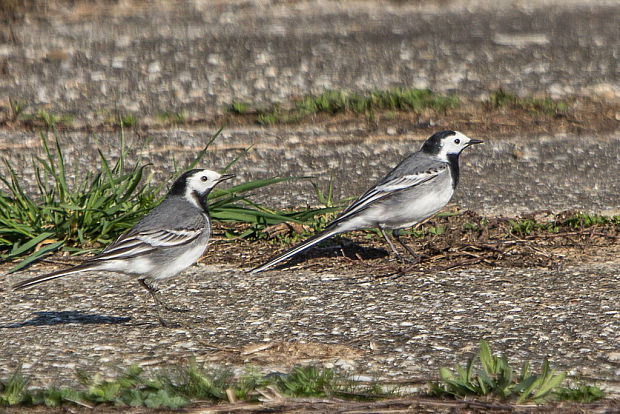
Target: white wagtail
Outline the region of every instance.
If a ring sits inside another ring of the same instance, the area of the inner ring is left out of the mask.
[[[197,261],[206,249],[210,238],[211,228],[207,199],[209,193],[217,184],[235,176],[230,174],[223,175],[211,170],[201,169],[193,169],[183,174],[175,181],[163,202],[154,208],[135,225],[107,247],[99,254],[74,267],[38,276],[18,283],[12,287],[16,290],[30,287],[37,284],[74,273],[88,271],[104,271],[117,272],[137,276],[141,285],[149,291],[158,305],[168,309],[156,295],[157,291],[145,279],[158,280],[173,277]],[[165,326],[165,322],[160,316],[159,320]]]
[[[422,148],[405,159],[388,174],[346,209],[322,231],[282,254],[255,268],[250,272],[255,273],[263,271],[336,234],[367,228],[378,228],[396,257],[400,257],[385,230],[391,230],[394,237],[412,256],[416,257],[415,252],[399,238],[401,229],[413,226],[439,212],[449,201],[459,180],[459,168],[458,159],[462,150],[471,145],[481,143],[481,140],[470,139],[460,132],[452,131],[442,131],[434,134],[423,144]]]

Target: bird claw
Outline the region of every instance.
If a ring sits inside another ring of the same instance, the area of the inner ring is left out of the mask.
[[[157,318],[161,326],[167,328],[178,328],[182,326],[182,325],[176,322],[172,322],[164,319],[159,315],[158,314]]]
[[[172,307],[168,305],[164,304],[160,305],[167,311],[179,313],[186,313],[191,311],[191,309],[185,308],[178,308]]]

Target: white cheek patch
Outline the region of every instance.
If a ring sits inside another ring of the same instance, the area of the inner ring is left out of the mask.
[[[221,175],[215,171],[203,170],[188,179],[184,197],[197,208],[202,208],[199,201],[194,193],[203,194],[216,185]],[[208,181],[202,181],[202,178],[206,176]]]

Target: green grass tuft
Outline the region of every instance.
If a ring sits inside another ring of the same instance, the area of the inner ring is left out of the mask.
[[[430,394],[434,396],[447,396],[455,398],[465,398],[469,396],[493,396],[502,400],[513,399],[519,404],[528,401],[540,403],[551,397],[554,392],[566,377],[566,372],[557,372],[550,368],[549,362],[545,359],[542,366],[540,374],[531,373],[529,362],[524,363],[519,376],[509,364],[506,356],[497,357],[493,355],[487,341],[481,340],[480,345],[480,350],[476,358],[470,358],[465,366],[456,365],[454,372],[446,368],[441,368],[439,374],[442,382],[431,384]],[[482,369],[475,369],[474,362],[477,359]]]
[[[35,253],[13,271],[52,251],[62,248],[87,251],[91,248],[107,244],[122,232],[132,226],[159,198],[159,188],[152,186],[148,177],[145,184],[141,183],[146,165],[137,164],[126,169],[127,150],[121,133],[121,155],[113,167],[100,151],[100,172],[96,174],[86,174],[82,176],[79,170],[74,171],[75,179],[71,183],[58,136],[54,146],[50,148],[48,137],[42,133],[41,140],[45,153],[44,157],[33,157],[32,164],[39,194],[35,197],[26,194],[14,167],[5,158],[4,163],[9,176],[0,175],[0,179],[9,191],[0,193],[0,250],[0,257],[4,260],[16,258]]]
[[[561,401],[571,401],[583,403],[589,403],[605,398],[605,391],[595,385],[580,384],[575,387],[560,387],[554,391],[554,399]]]
[[[290,374],[280,376],[277,382],[278,386],[285,394],[290,396],[311,397],[324,397],[332,394],[339,386],[335,372],[331,369],[312,366],[306,366],[304,367],[295,367]]]
[[[436,94],[428,89],[403,89],[397,88],[385,91],[372,91],[365,93],[352,93],[339,90],[327,90],[317,96],[310,95],[293,102],[293,108],[289,110],[283,110],[277,103],[268,109],[258,110],[257,122],[262,125],[287,124],[299,122],[306,117],[320,113],[335,114],[346,112],[351,112],[365,115],[369,121],[374,121],[376,111],[389,111],[393,118],[395,111],[419,112],[429,109],[439,112],[444,112],[460,105],[460,99],[454,95],[445,96]]]
[[[490,108],[499,109],[506,107],[522,109],[533,114],[540,113],[548,115],[556,116],[565,114],[571,104],[566,100],[556,100],[549,97],[542,98],[526,97],[522,98],[512,93],[500,89],[493,92],[486,103]]]
[[[297,398],[337,398],[369,401],[400,396],[397,386],[386,386],[375,380],[368,383],[360,383],[349,377],[345,373],[331,368],[316,366],[297,366],[287,373],[261,374],[256,368],[248,366],[243,374],[236,376],[226,369],[206,367],[192,359],[188,363],[170,368],[161,368],[147,375],[138,365],[132,365],[123,371],[115,378],[103,380],[99,374],[90,375],[78,370],[77,375],[81,387],[33,389],[19,371],[5,381],[0,381],[0,406],[38,406],[59,407],[76,404],[92,408],[101,405],[111,405],[119,407],[142,407],[168,409],[178,409],[194,402],[208,401],[213,403],[238,401],[257,402],[265,392]],[[529,362],[525,364],[518,376],[509,365],[506,358],[493,356],[486,342],[482,341],[478,358],[482,368],[475,372],[472,358],[465,367],[457,366],[455,373],[443,367],[440,371],[442,382],[431,384],[431,396],[439,397],[466,398],[473,396],[493,397],[512,401],[518,404],[528,401],[541,403],[549,399],[564,401],[592,402],[604,397],[604,392],[598,387],[581,383],[575,388],[559,387],[565,375],[549,368],[548,362],[544,361],[540,375],[530,372]]]
[[[157,115],[157,119],[159,123],[167,125],[179,125],[185,123],[187,116],[185,112],[178,112],[174,113],[166,112],[162,112]]]
[[[533,219],[529,218],[521,218],[513,220],[508,220],[511,226],[510,233],[521,236],[529,235],[538,231],[543,231],[553,233],[557,233],[562,227],[577,228],[586,228],[599,225],[602,226],[610,224],[616,225],[620,225],[620,215],[614,216],[606,216],[594,214],[588,214],[579,212],[564,218],[559,218],[553,221],[544,223],[540,223]],[[472,225],[471,229],[476,228]]]
[[[0,383],[0,405],[17,405],[27,400],[27,394],[26,390],[28,385],[28,381],[24,379],[19,371],[12,375],[5,383]]]
[[[0,381],[0,406],[12,406],[45,405],[51,407],[58,407],[69,404],[77,404],[92,407],[103,404],[125,407],[129,406],[140,407],[177,409],[188,405],[194,401],[208,401],[216,403],[230,400],[229,391],[237,400],[253,402],[258,402],[262,390],[272,386],[285,396],[298,397],[315,397],[336,395],[351,399],[375,399],[395,394],[383,392],[382,387],[375,384],[358,386],[342,374],[331,369],[311,366],[297,367],[287,374],[274,374],[264,375],[249,367],[243,375],[236,377],[228,370],[206,368],[192,360],[187,364],[168,370],[162,369],[147,377],[138,365],[129,366],[119,377],[111,380],[102,380],[100,375],[89,376],[83,372],[76,373],[83,389],[58,388],[36,389],[28,389],[28,382],[17,372],[4,383]]]
[[[152,174],[145,173],[149,165],[138,160],[131,166],[127,158],[130,149],[125,146],[124,134],[121,128],[120,155],[116,163],[111,163],[99,150],[99,173],[82,174],[77,168],[79,162],[75,161],[74,179],[70,179],[70,173],[67,169],[59,135],[55,133],[55,143],[51,147],[48,135],[41,133],[41,140],[45,156],[32,158],[32,163],[38,191],[36,195],[27,194],[15,167],[5,159],[4,165],[8,175],[0,175],[0,181],[7,189],[0,191],[0,260],[24,259],[10,271],[15,271],[55,251],[61,250],[76,254],[95,251],[108,244],[134,224],[163,199],[167,182],[157,186],[151,183]],[[209,195],[210,213],[214,220],[252,224],[249,230],[234,237],[246,237],[258,234],[264,227],[286,221],[300,222],[313,221],[313,217],[334,210],[330,208],[310,209],[298,212],[279,212],[259,205],[248,199],[246,195],[270,185],[306,177],[288,177],[264,179],[238,184],[226,189],[215,188]],[[219,131],[185,170],[174,172],[169,181],[174,180],[184,171],[195,167],[202,158],[210,145],[218,137]],[[225,172],[244,155],[246,150],[224,168]]]
[[[122,128],[126,127],[128,128],[132,128],[137,126],[137,120],[133,114],[127,114],[124,116],[119,117],[119,126]]]
[[[235,100],[228,108],[228,112],[235,114],[243,115],[247,114],[250,106],[247,102],[239,101]]]

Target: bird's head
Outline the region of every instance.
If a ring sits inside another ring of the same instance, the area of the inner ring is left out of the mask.
[[[463,134],[457,131],[443,131],[433,134],[423,145],[421,151],[427,154],[440,159],[443,161],[448,161],[449,156],[458,156],[462,150],[471,145],[482,143],[483,141],[469,138]]]
[[[168,194],[170,196],[180,196],[184,197],[198,208],[205,208],[206,204],[206,199],[210,191],[218,184],[223,181],[233,178],[234,174],[221,174],[212,170],[202,169],[194,169],[186,172],[177,179],[172,186]]]

